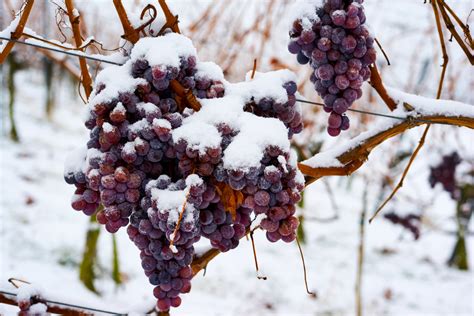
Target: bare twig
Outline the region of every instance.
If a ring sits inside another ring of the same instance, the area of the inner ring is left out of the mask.
[[[257,278],[258,279],[267,280],[267,277],[265,276],[261,276],[259,273],[259,269],[257,256],[255,244],[253,236],[254,232],[258,227],[256,227],[250,231],[250,237],[252,245],[254,260],[256,270]]]
[[[124,35],[121,37],[133,44],[134,44],[139,40],[140,36],[139,37],[139,32],[135,29],[134,29],[129,20],[126,12],[124,8],[121,0],[112,0],[124,30]]]
[[[14,32],[13,33],[12,31],[11,38],[16,40],[20,38],[32,9],[33,3],[34,5],[34,0],[26,0],[26,2],[20,17],[19,22]],[[6,45],[3,50],[0,54],[0,64],[4,64],[3,63],[10,52],[13,48],[15,42],[11,41],[6,44]]]
[[[370,219],[369,222],[370,224],[376,216],[395,195],[402,186],[404,181],[413,162],[417,156],[422,147],[424,146],[425,140],[431,126],[431,124],[427,124],[418,145],[411,156],[409,161],[403,173],[401,178],[396,186],[388,197],[379,207]],[[442,71],[439,82],[436,99],[440,99],[443,86],[446,71],[449,59],[445,45],[443,31],[441,25],[437,4],[437,0],[434,0],[431,2],[435,18],[440,41],[443,57]]]
[[[363,200],[362,207],[359,224],[359,241],[358,252],[357,269],[355,290],[356,306],[356,316],[362,316],[363,307],[362,298],[362,289],[363,267],[364,259],[365,237],[365,221],[367,206],[367,199],[368,191],[366,186],[363,195]]]
[[[385,51],[380,43],[377,38],[374,38],[375,41],[378,46],[382,52],[387,62],[388,66],[392,65],[391,64],[389,59]]]
[[[438,7],[447,28],[459,45],[464,52],[466,56],[471,64],[472,65],[474,65],[474,56],[469,49],[457,31],[448,14],[444,6],[442,5],[438,5],[440,6],[436,5],[442,1],[440,0],[433,0],[432,5]]]
[[[314,297],[316,297],[316,293],[310,291],[308,286],[307,277],[307,272],[305,263],[304,256],[301,245],[298,238],[297,237],[295,238],[300,254],[300,255],[302,262],[304,277],[305,288],[307,293],[308,294]]]
[[[397,124],[359,142],[357,145],[352,147],[337,157],[338,161],[344,165],[341,167],[322,167],[314,168],[303,163],[298,164],[299,169],[307,176],[314,178],[312,179],[308,179],[306,185],[308,185],[313,182],[322,177],[335,175],[340,176],[346,176],[351,174],[359,168],[367,159],[371,151],[380,144],[390,138],[400,134],[411,128],[421,125],[427,124],[421,121],[412,121],[408,119]],[[470,117],[456,116],[421,116],[419,118],[428,120],[434,122],[446,123],[458,126],[463,126],[474,129],[474,119]]]
[[[75,16],[74,11],[73,0],[65,0],[67,11],[68,16],[72,27],[74,39],[75,41],[76,47],[81,47],[82,43],[82,40],[80,28],[80,16]],[[88,68],[85,58],[79,57],[79,62],[81,71],[82,79],[82,83],[87,99],[88,99],[92,91],[92,80]]]
[[[370,67],[371,75],[370,79],[370,83],[372,87],[376,90],[379,95],[391,111],[395,110],[397,106],[396,102],[389,96],[384,86],[376,65],[375,64],[371,66]]]

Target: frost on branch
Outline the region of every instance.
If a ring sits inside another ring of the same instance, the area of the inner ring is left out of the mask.
[[[302,130],[301,108],[295,103],[296,88],[295,75],[287,70],[265,73],[259,73],[243,82],[233,84],[226,81],[219,66],[213,63],[199,61],[190,39],[178,34],[167,34],[156,38],[146,38],[139,41],[130,53],[130,59],[122,66],[110,66],[97,75],[97,83],[90,99],[85,125],[91,131],[86,150],[70,159],[65,172],[66,181],[76,186],[72,207],[89,215],[93,214],[100,203],[105,207],[97,213],[97,221],[113,234],[126,225],[129,237],[139,249],[143,268],[154,289],[158,309],[163,310],[179,306],[181,302],[180,294],[190,292],[192,272],[191,265],[195,254],[194,245],[200,238],[208,239],[212,247],[224,252],[236,247],[251,225],[251,218],[258,215],[268,240],[290,242],[295,239],[298,220],[294,217],[295,207],[304,186],[304,179],[297,167],[295,155],[290,149],[290,137]],[[197,98],[198,105],[190,103],[190,92]]]
[[[304,173],[313,177],[318,178],[324,175],[348,175],[360,167],[367,158],[371,150],[387,139],[403,132],[407,129],[431,122],[444,124],[448,124],[467,127],[474,128],[474,106],[469,104],[447,100],[436,100],[402,92],[391,88],[386,88],[390,95],[398,104],[396,109],[391,114],[401,119],[397,121],[391,118],[382,118],[369,130],[360,134],[349,141],[343,144],[322,152],[300,163],[299,166]]]

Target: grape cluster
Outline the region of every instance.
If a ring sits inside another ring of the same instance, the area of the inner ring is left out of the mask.
[[[296,83],[286,80],[280,88],[281,95],[288,95],[288,101],[281,103],[267,96],[268,106],[261,101],[253,103],[253,113],[261,120],[276,121],[281,128],[279,136],[289,145],[282,148],[269,145],[263,148],[263,156],[258,167],[234,169],[224,165],[225,151],[241,132],[225,114],[226,122],[199,123],[214,132],[213,137],[207,134],[195,138],[196,129],[185,130],[193,118],[206,111],[204,107],[197,113],[183,106],[185,101],[175,90],[176,85],[202,99],[223,100],[217,109],[225,111],[226,82],[212,71],[206,63],[200,63],[194,54],[178,54],[179,63],[156,63],[146,54],[135,54],[132,50],[131,59],[123,66],[106,69],[99,76],[89,106],[89,115],[85,124],[90,131],[86,153],[80,157],[81,163],[65,170],[65,181],[76,186],[72,207],[96,218],[111,234],[128,225],[127,234],[140,251],[142,267],[154,289],[158,309],[164,311],[181,304],[180,294],[190,292],[193,273],[191,265],[195,253],[194,244],[202,237],[208,239],[211,246],[224,252],[237,247],[240,239],[249,231],[252,221],[252,214],[265,214],[266,218],[261,221],[261,228],[267,231],[267,238],[273,242],[281,239],[287,242],[294,240],[298,221],[294,216],[296,203],[303,188],[294,157],[290,153],[288,136],[302,131],[301,111],[295,107]],[[257,100],[254,96],[246,96],[242,100]],[[245,103],[239,109],[245,115],[254,115],[244,112]],[[228,200],[232,197],[236,202],[230,206]]]
[[[445,155],[439,165],[432,167],[429,178],[429,182],[432,188],[438,183],[441,183],[444,189],[450,194],[453,199],[457,199],[459,194],[457,186],[455,174],[456,174],[456,167],[461,163],[461,159],[457,152],[453,152],[453,153],[449,155]]]
[[[409,214],[405,216],[401,216],[393,212],[384,215],[385,218],[391,222],[396,225],[400,225],[411,232],[412,233],[415,240],[418,240],[420,236],[420,230],[421,218],[419,215],[413,214]]]
[[[287,94],[288,101],[285,103],[281,103],[270,97],[265,97],[258,100],[253,100],[247,107],[250,111],[259,116],[264,117],[272,117],[280,119],[288,129],[290,139],[293,135],[301,132],[303,128],[303,123],[301,111],[297,107],[295,94],[297,90],[297,84],[293,81],[288,81],[283,86]]]
[[[288,46],[289,52],[297,55],[297,59],[300,64],[310,63],[314,71],[310,79],[319,95],[323,98],[325,111],[329,113],[327,132],[332,136],[338,136],[341,131],[349,129],[349,118],[344,114],[357,98],[362,96],[361,87],[364,81],[369,80],[371,72],[369,66],[375,62],[376,52],[373,46],[374,40],[365,25],[366,19],[362,4],[364,0],[325,0],[323,6],[315,8],[313,12],[308,15],[294,21],[290,34],[291,41]]]

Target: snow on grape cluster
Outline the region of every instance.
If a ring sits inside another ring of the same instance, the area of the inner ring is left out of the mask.
[[[294,74],[285,70],[267,73],[259,73],[243,82],[232,84],[225,81],[221,68],[212,63],[198,61],[196,51],[189,39],[181,35],[171,33],[155,38],[145,38],[139,41],[132,50],[130,59],[124,66],[112,66],[100,72],[89,106],[85,125],[90,131],[87,149],[73,154],[66,164],[65,181],[76,186],[71,207],[88,215],[96,214],[99,223],[113,234],[126,225],[128,235],[140,251],[142,266],[154,289],[158,309],[163,311],[181,304],[180,294],[190,292],[192,273],[191,263],[195,254],[194,244],[202,237],[207,238],[212,246],[224,252],[236,247],[259,214],[260,227],[266,231],[268,240],[290,242],[295,239],[298,220],[294,217],[295,205],[299,200],[304,180],[296,165],[296,156],[290,149],[290,137],[302,130],[301,108],[295,103],[296,82]],[[203,107],[196,112],[188,108],[180,112],[180,97],[176,95],[172,87],[176,82],[193,93]]]
[[[325,111],[329,113],[327,132],[332,136],[338,136],[341,131],[349,129],[349,118],[344,114],[357,98],[362,96],[361,87],[364,81],[369,79],[371,73],[369,67],[376,60],[376,52],[373,46],[374,40],[365,25],[366,19],[362,4],[364,0],[326,0],[319,4],[310,5],[294,22],[290,32],[290,42],[288,46],[289,52],[297,55],[297,59],[300,64],[309,63],[314,70],[310,79],[319,95],[323,98]]]

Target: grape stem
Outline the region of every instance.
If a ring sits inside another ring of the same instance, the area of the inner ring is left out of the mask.
[[[428,123],[422,135],[416,148],[412,154],[408,163],[404,170],[401,178],[396,186],[391,193],[377,209],[376,211],[369,220],[370,224],[374,219],[402,187],[407,174],[419,152],[424,145],[426,137],[432,125]],[[438,0],[433,0],[431,3],[436,22],[437,29],[439,36],[442,53],[443,62],[442,67],[437,93],[436,99],[440,99],[441,95],[446,71],[449,59],[444,41],[444,37],[439,14],[439,9],[437,4]]]
[[[267,277],[265,276],[261,276],[259,273],[259,269],[257,256],[255,244],[253,236],[255,230],[261,227],[259,226],[256,227],[250,231],[250,237],[252,245],[253,252],[254,258],[255,267],[256,269],[257,279],[266,280],[267,280]]]
[[[80,16],[75,16],[74,9],[73,0],[65,0],[67,12],[72,29],[75,43],[76,47],[79,48],[82,46],[82,40],[80,28]],[[82,57],[79,57],[79,62],[81,71],[82,83],[87,100],[92,92],[92,80],[87,66],[86,59]],[[80,50],[84,52],[84,48]]]
[[[369,82],[373,88],[374,88],[385,103],[390,110],[390,111],[394,111],[397,107],[397,105],[395,101],[389,96],[383,84],[382,79],[375,64],[374,64],[370,66],[371,75],[370,78],[370,82]]]

